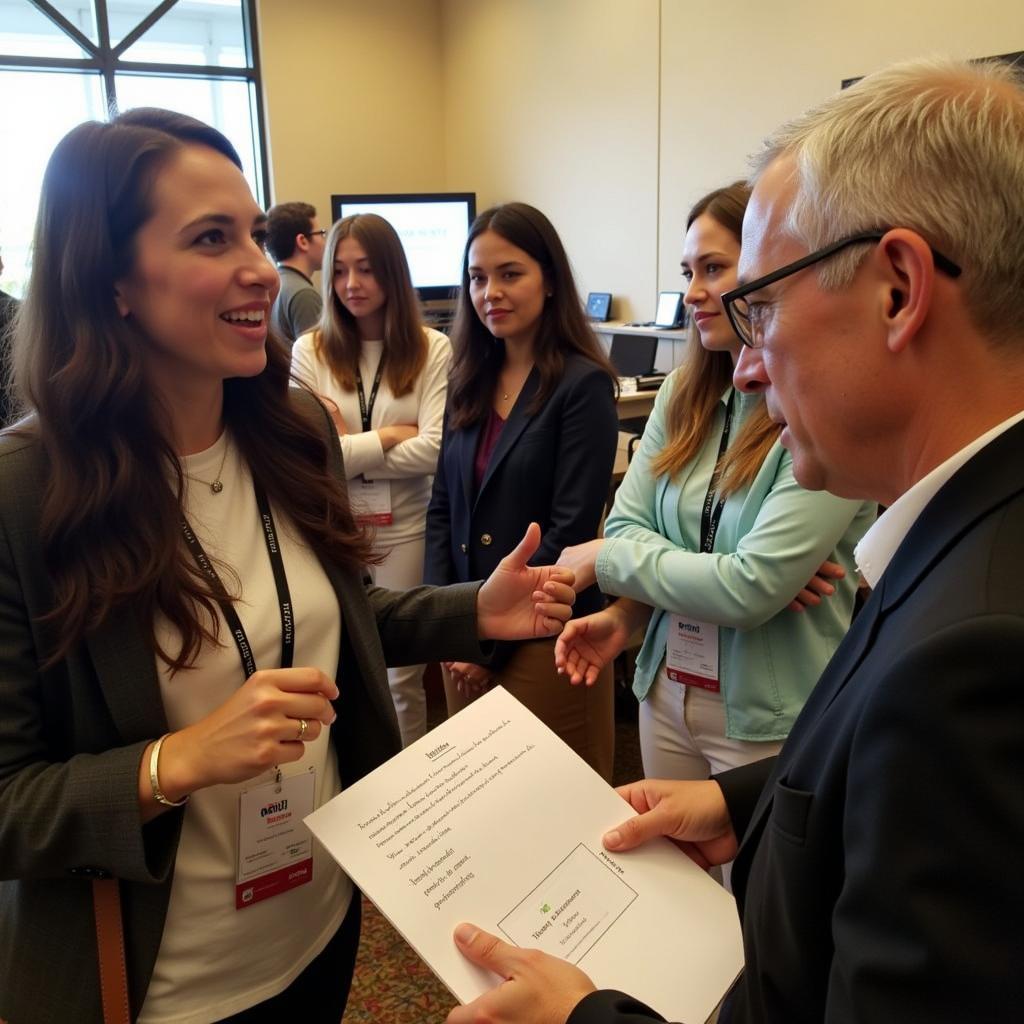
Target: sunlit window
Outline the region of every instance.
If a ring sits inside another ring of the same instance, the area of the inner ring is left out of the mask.
[[[0,154],[0,250],[4,266],[0,289],[21,296],[31,265],[30,243],[43,171],[54,145],[75,124],[139,106],[162,106],[194,116],[220,129],[235,144],[257,201],[263,206],[267,171],[262,129],[263,114],[255,33],[255,0],[105,0],[0,0]]]

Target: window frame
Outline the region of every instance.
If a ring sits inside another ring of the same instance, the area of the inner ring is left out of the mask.
[[[179,0],[162,0],[115,46],[111,46],[107,0],[93,0],[98,41],[94,42],[46,0],[25,0],[71,38],[88,56],[78,58],[20,56],[0,53],[0,70],[48,71],[61,72],[81,71],[98,73],[102,82],[105,104],[112,117],[118,112],[116,75],[140,75],[207,80],[247,82],[252,102],[250,107],[254,120],[252,131],[259,150],[256,166],[257,203],[266,206],[270,176],[266,137],[266,117],[261,74],[257,25],[256,0],[241,0],[246,66],[242,68],[225,66],[164,63],[122,60],[122,55],[145,35],[161,18],[178,4]]]

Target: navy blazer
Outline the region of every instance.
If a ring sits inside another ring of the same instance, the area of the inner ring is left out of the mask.
[[[987,445],[950,479],[919,516],[813,692],[778,757],[718,775],[741,845],[731,876],[743,921],[746,968],[719,1017],[723,1024],[763,1022],[850,1024],[868,1022],[1000,1024],[1019,1017],[1024,1000],[1024,871],[1024,584],[1024,422]],[[622,993],[603,991],[584,998],[570,1016],[571,1024],[625,1024],[661,1018]]]
[[[451,431],[446,418],[438,466],[427,514],[424,582],[439,585],[485,578],[519,542],[531,520],[542,528],[542,542],[531,561],[533,565],[554,564],[563,548],[595,538],[610,488],[618,438],[618,424],[612,380],[603,369],[579,354],[567,355],[563,375],[543,407],[533,414],[528,411],[538,390],[539,372],[532,369],[505,423],[478,492],[474,476],[474,463],[483,423]],[[575,615],[586,615],[604,606],[596,585],[577,596]]]

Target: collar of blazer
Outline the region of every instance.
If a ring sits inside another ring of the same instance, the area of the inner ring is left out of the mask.
[[[884,616],[909,595],[924,575],[953,548],[979,520],[1024,491],[1024,465],[1018,456],[1024,441],[1024,421],[1009,429],[980,451],[943,486],[914,523],[872,595],[828,665],[797,720],[752,815],[737,860],[750,858],[772,802],[774,784],[803,745],[803,740],[814,732],[816,723],[834,701],[866,655]]]
[[[539,372],[535,366],[528,376],[509,414],[490,459],[476,496],[478,502],[504,459],[511,450],[533,418],[528,409],[539,387]],[[472,497],[474,489],[474,467],[477,444],[483,424],[478,422],[472,429],[472,440],[467,458],[462,459],[463,486],[468,505],[472,508],[475,503]],[[467,443],[471,433],[467,432]]]
[[[1019,456],[1024,444],[1024,420],[1005,431],[984,447],[948,480],[924,509],[900,545],[884,575],[886,596],[882,606],[883,612],[888,611],[910,593],[923,575],[953,547],[979,520],[1024,491],[1024,460]]]

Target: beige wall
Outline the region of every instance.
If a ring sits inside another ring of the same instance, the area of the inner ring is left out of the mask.
[[[260,43],[270,149],[272,202],[304,200],[316,205],[323,225],[329,223],[332,192],[443,190],[445,183],[444,116],[439,55],[441,50],[439,0],[259,0]]]
[[[660,220],[662,225],[658,278],[661,288],[677,288],[680,232],[689,206],[706,191],[746,174],[748,157],[775,126],[836,91],[843,79],[859,76],[897,60],[938,53],[970,58],[1024,50],[1024,3],[1013,0],[903,0],[860,0],[855,4],[823,4],[818,0],[783,0],[775,4],[751,0],[719,0],[713,16],[697,14],[692,0],[662,0],[662,103]]]
[[[568,250],[582,291],[610,291],[628,302],[618,301],[615,313],[645,312],[653,298],[657,246],[658,98],[658,0],[444,0],[442,6],[448,186],[475,189],[482,204],[521,199],[540,208],[552,219]]]
[[[904,57],[939,52],[974,57],[1024,49],[1024,4],[1011,0],[869,0],[825,6],[818,0],[722,0],[713,8],[688,0],[265,0],[260,0],[261,38],[275,200],[307,198],[325,212],[332,190],[475,190],[481,204],[521,198],[545,210],[558,227],[576,269],[581,291],[612,290],[622,317],[650,317],[657,290],[679,288],[678,251],[686,210],[702,193],[745,173],[747,157],[774,126],[836,90],[840,81]]]

